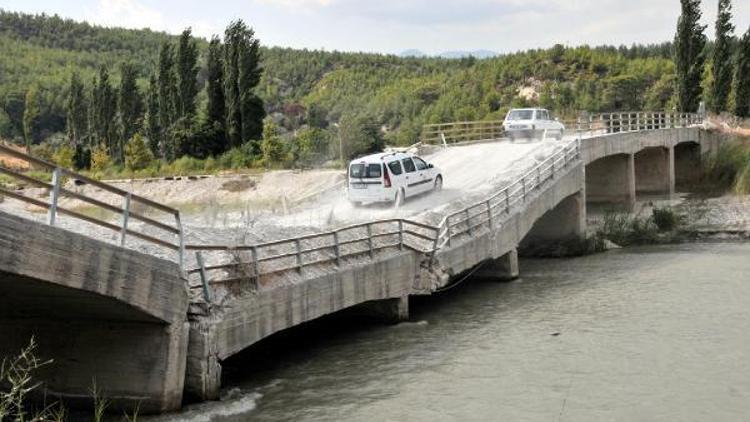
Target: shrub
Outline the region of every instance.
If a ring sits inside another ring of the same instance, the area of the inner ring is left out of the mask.
[[[149,167],[154,159],[151,151],[144,140],[140,133],[136,133],[128,142],[125,147],[125,164],[126,168],[133,171],[137,170],[141,170]]]
[[[65,145],[59,147],[52,157],[54,162],[59,166],[64,168],[71,169],[74,167],[74,161],[75,151],[72,147]]]
[[[676,229],[682,222],[683,218],[675,212],[670,208],[654,208],[652,212],[652,216],[654,223],[659,230],[663,232],[668,231],[672,231]]]
[[[97,172],[102,172],[110,166],[110,161],[109,152],[105,144],[99,144],[92,149],[91,156],[91,162],[90,167],[92,171]]]

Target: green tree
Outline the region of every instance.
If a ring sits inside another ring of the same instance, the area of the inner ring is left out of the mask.
[[[148,143],[150,149],[155,156],[159,156],[160,146],[163,136],[160,121],[159,96],[159,88],[156,76],[152,74],[149,81],[148,95],[147,99],[146,126],[146,132],[149,141]]]
[[[177,118],[191,116],[195,114],[195,101],[198,90],[197,78],[198,70],[197,62],[198,56],[198,51],[196,43],[191,34],[191,29],[187,28],[181,34],[176,52],[178,88],[179,86],[178,100],[176,106],[176,114]]]
[[[283,160],[284,152],[284,147],[279,132],[278,126],[269,118],[264,120],[261,149],[264,165],[268,168],[272,167],[278,164]]]
[[[217,122],[224,126],[226,119],[226,109],[224,91],[224,65],[222,53],[222,47],[220,39],[215,36],[210,41],[207,60],[207,95],[208,99],[207,106],[207,117],[209,122]]]
[[[265,113],[262,100],[253,92],[260,81],[262,71],[260,64],[260,43],[255,37],[254,31],[239,20],[231,23],[226,29],[225,34],[224,61],[225,93],[227,117],[226,131],[231,146],[235,147],[250,140],[257,147],[254,141],[260,138],[263,128],[263,120]]]
[[[127,143],[125,146],[125,167],[134,171],[145,169],[152,163],[154,158],[149,148],[140,133],[136,133]]]
[[[69,91],[67,105],[67,116],[66,121],[68,142],[76,148],[82,148],[86,143],[86,139],[88,135],[88,116],[86,95],[84,86],[78,74],[74,72],[71,77],[69,87]]]
[[[102,65],[99,70],[98,79],[95,79],[92,91],[92,105],[90,109],[90,125],[89,125],[94,143],[105,143],[112,157],[116,159],[119,158],[113,154],[117,151],[114,146],[116,142],[116,129],[115,121],[117,109],[117,95],[110,83],[108,69]]]
[[[360,155],[379,152],[383,150],[385,142],[380,132],[380,127],[375,120],[370,117],[344,115],[341,120],[339,129],[342,140],[344,152],[344,159],[352,159]]]
[[[123,63],[121,67],[121,77],[119,93],[119,116],[120,134],[115,153],[118,158],[118,162],[124,162],[124,146],[127,140],[131,139],[136,132],[140,131],[140,125],[142,120],[143,106],[143,101],[137,83],[137,69],[133,64],[127,63]]]
[[[737,66],[735,72],[735,115],[745,118],[750,117],[750,28],[739,41]]]
[[[177,117],[176,111],[177,95],[177,84],[174,67],[174,52],[171,44],[165,41],[160,51],[158,67],[158,75],[159,123],[161,129],[162,137],[160,145],[160,155],[167,160],[174,160],[175,156],[175,148],[173,140],[166,136]]]
[[[23,119],[24,137],[27,153],[31,153],[31,145],[37,141],[39,136],[39,121],[41,110],[40,100],[38,91],[36,87],[32,87],[26,92]]]
[[[727,103],[731,89],[733,73],[732,60],[732,42],[734,26],[731,22],[731,0],[719,0],[718,7],[718,15],[715,26],[716,34],[713,57],[712,68],[713,79],[712,90],[712,100],[710,105],[710,109],[717,114],[727,110]]]
[[[685,112],[697,112],[702,93],[701,82],[705,60],[705,51],[706,37],[704,33],[706,26],[700,24],[702,13],[700,9],[700,0],[681,0],[681,14],[678,21],[677,32],[675,38],[675,61],[677,80],[677,102],[679,110]]]

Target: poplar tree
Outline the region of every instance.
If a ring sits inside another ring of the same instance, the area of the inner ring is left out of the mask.
[[[712,87],[712,100],[710,105],[710,109],[717,114],[727,110],[727,105],[732,83],[733,72],[732,61],[732,41],[734,26],[731,22],[731,0],[719,0],[718,7],[718,14],[715,27],[716,33],[716,38],[713,57],[712,70],[714,80]]]
[[[133,136],[139,129],[143,106],[143,101],[136,82],[137,76],[137,69],[133,64],[127,63],[123,63],[121,67],[121,77],[119,93],[119,104],[118,102],[120,131],[116,154],[118,158],[119,162],[124,162],[124,146]]]
[[[146,119],[147,123],[146,130],[148,138],[148,145],[153,155],[159,157],[159,146],[162,139],[162,133],[160,124],[159,93],[159,87],[156,76],[152,73],[149,82]]]
[[[735,92],[736,96],[735,101],[735,109],[734,111],[737,116],[745,118],[750,117],[750,28],[741,39],[738,47],[737,66],[735,72],[735,81],[736,85]]]
[[[224,63],[225,71],[226,127],[226,131],[231,146],[235,147],[252,140],[255,153],[259,152],[259,140],[262,136],[264,112],[262,101],[253,91],[259,82],[262,71],[259,65],[260,56],[259,47],[259,41],[255,38],[253,29],[247,27],[243,21],[239,20],[230,24],[225,31]]]
[[[174,72],[174,55],[172,46],[166,41],[162,46],[159,58],[158,84],[159,88],[158,92],[159,104],[159,123],[162,133],[162,137],[160,145],[160,155],[167,160],[174,160],[174,146],[172,141],[167,135],[169,130],[176,119],[176,97],[177,87],[176,78]]]
[[[678,20],[677,31],[675,38],[675,64],[677,80],[677,99],[679,111],[688,112],[694,112],[698,109],[702,92],[701,83],[705,60],[705,51],[706,37],[703,33],[706,27],[700,24],[701,15],[700,0],[681,0],[681,8],[682,12]]]
[[[207,63],[207,95],[208,99],[207,108],[207,117],[209,122],[214,123],[219,123],[222,127],[225,123],[226,117],[226,109],[224,91],[224,64],[222,54],[222,46],[218,37],[214,36],[211,40],[209,45]]]
[[[27,152],[30,154],[31,150],[31,146],[36,139],[38,135],[39,117],[40,119],[41,109],[38,91],[36,87],[32,87],[26,92],[25,99],[25,104],[23,118],[23,128],[25,144]]]
[[[114,153],[115,149],[116,135],[116,126],[114,122],[116,116],[117,106],[117,96],[109,81],[109,74],[106,67],[102,66],[99,71],[98,80],[95,81],[92,97],[92,117],[91,124],[92,132],[95,136],[94,142],[98,144],[102,143],[107,146],[108,150],[113,158],[118,158]]]
[[[77,73],[73,73],[71,77],[70,82],[67,105],[66,127],[68,140],[71,145],[78,148],[85,146],[88,134],[88,117],[85,88]]]
[[[191,35],[191,29],[189,28],[182,32],[177,49],[177,73],[179,90],[177,100],[176,118],[180,118],[195,115],[195,99],[198,92],[197,80],[198,68],[197,64],[198,54],[197,46]]]

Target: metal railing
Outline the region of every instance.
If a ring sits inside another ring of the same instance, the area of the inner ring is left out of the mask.
[[[703,116],[698,114],[690,113],[637,112],[620,112],[616,113],[610,113],[594,114],[577,119],[575,125],[577,132],[591,132],[589,133],[603,132],[608,134],[613,133],[633,132],[649,130],[654,130],[689,127],[703,123]]]
[[[438,228],[424,223],[402,219],[388,219],[348,226],[325,232],[245,246],[207,245],[187,245],[186,250],[195,251],[198,266],[188,271],[188,275],[199,274],[202,284],[192,288],[202,288],[206,299],[210,299],[210,285],[247,281],[256,287],[260,282],[261,276],[295,270],[300,273],[307,267],[329,264],[339,267],[346,258],[366,256],[372,259],[378,252],[388,249],[402,249],[406,248],[420,252],[428,252],[433,250]],[[205,254],[218,252],[220,263],[207,265]]]
[[[487,227],[491,230],[500,227],[503,220],[511,214],[511,210],[517,205],[525,203],[529,197],[541,188],[546,182],[554,179],[567,168],[570,163],[580,159],[580,139],[570,142],[557,152],[536,166],[509,185],[485,199],[446,216],[437,228],[438,237],[435,242],[437,251],[446,245],[450,248],[452,239],[463,234],[471,235],[483,226]]]
[[[592,134],[602,134],[687,127],[703,123],[703,118],[700,114],[687,113],[636,112],[620,112],[616,113],[600,113],[580,117],[573,121],[563,121],[567,132],[581,134],[585,132]],[[492,140],[505,138],[506,136],[502,121],[470,121],[427,125],[423,126],[420,141],[427,144],[457,144],[462,142]]]
[[[0,152],[27,163],[33,168],[51,172],[51,183],[33,176],[33,173],[23,173],[7,167],[0,161],[0,174],[5,174],[11,178],[49,191],[49,198],[45,201],[25,195],[19,190],[14,191],[0,186],[0,195],[42,208],[47,211],[47,224],[54,226],[59,224],[57,215],[66,215],[120,233],[119,245],[124,247],[129,236],[177,252],[180,268],[184,268],[184,234],[179,211],[175,209],[74,172],[0,144]],[[103,190],[120,198],[120,204],[116,205],[67,189],[64,185],[65,178],[70,178]],[[94,217],[72,209],[61,206],[60,200],[63,196],[83,202],[96,208],[116,214],[119,220],[117,224]],[[163,240],[153,235],[134,230],[130,225],[131,220],[137,220],[178,239],[176,243]],[[164,223],[134,210],[135,203],[149,210],[170,215],[175,219],[173,224]]]
[[[498,139],[504,137],[504,132],[503,121],[472,121],[468,122],[459,122],[427,125],[423,126],[422,134],[419,141],[428,144],[452,144],[471,141],[478,141]]]

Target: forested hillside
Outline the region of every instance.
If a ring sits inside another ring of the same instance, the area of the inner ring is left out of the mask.
[[[671,44],[651,46],[554,48],[517,53],[489,59],[404,58],[386,55],[299,50],[261,47],[262,78],[256,89],[273,124],[269,129],[282,142],[292,143],[302,129],[305,136],[312,137],[318,152],[324,156],[325,144],[340,134],[353,144],[362,132],[368,132],[394,145],[416,142],[423,124],[459,120],[498,119],[511,107],[538,104],[552,109],[559,115],[570,117],[583,110],[594,111],[637,109],[663,110],[674,107],[674,67],[671,57]],[[34,16],[0,11],[0,137],[21,142],[23,135],[24,100],[30,90],[34,90],[39,107],[37,143],[48,140],[64,142],[71,75],[79,74],[85,92],[91,92],[94,78],[105,68],[113,85],[118,86],[123,62],[132,64],[138,89],[146,94],[150,76],[157,71],[160,49],[165,41],[178,43],[178,37],[146,30],[107,29],[52,16]],[[207,68],[208,40],[197,39],[197,115],[205,118],[207,98]],[[349,145],[347,154],[363,148]],[[292,154],[293,146],[281,148]]]

